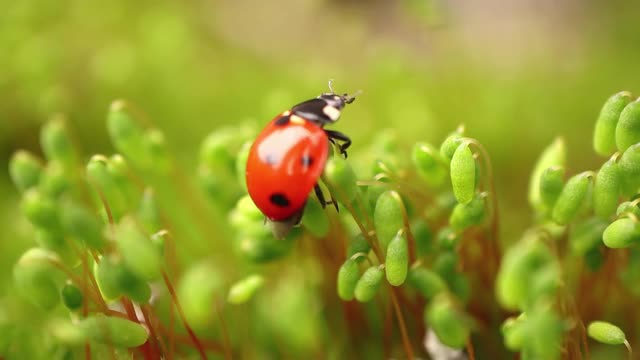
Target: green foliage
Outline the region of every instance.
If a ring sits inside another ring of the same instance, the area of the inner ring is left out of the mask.
[[[216,128],[200,141],[199,157],[194,155],[194,145],[172,148],[177,131],[164,131],[131,103],[116,100],[107,114],[106,130],[117,154],[102,155],[81,154],[72,124],[58,116],[43,124],[39,137],[44,161],[32,152],[16,151],[7,166],[21,200],[20,212],[12,215],[23,237],[31,236],[40,247],[27,250],[12,268],[13,282],[0,307],[18,308],[17,315],[0,313],[0,330],[10,340],[0,339],[0,358],[15,351],[7,343],[31,331],[42,337],[35,342],[58,356],[81,356],[87,345],[94,357],[148,357],[170,348],[190,359],[200,354],[254,358],[305,357],[378,357],[382,351],[389,357],[424,357],[424,349],[416,346],[424,328],[435,333],[441,346],[478,351],[478,357],[507,357],[506,350],[518,352],[523,359],[557,359],[567,354],[586,355],[580,325],[591,307],[611,311],[581,287],[585,276],[592,276],[596,293],[605,268],[614,294],[638,296],[638,188],[637,104],[626,91],[610,98],[601,110],[593,138],[596,152],[610,159],[582,173],[567,163],[567,146],[560,137],[544,150],[532,172],[528,195],[535,217],[519,242],[501,238],[530,217],[501,206],[521,200],[520,183],[506,176],[499,146],[491,144],[500,169],[496,173],[486,148],[460,128],[447,136],[439,149],[427,142],[384,130],[367,146],[367,140],[354,141],[348,160],[334,153],[327,162],[320,185],[340,206],[322,208],[311,193],[299,224],[267,221],[246,193],[245,168],[256,130],[251,122]],[[591,324],[586,332],[597,341],[620,344],[627,340],[616,326]],[[386,99],[401,106],[402,114],[418,114],[424,104],[409,92]],[[287,107],[278,100],[292,98],[285,91],[265,95],[264,109]],[[493,355],[486,349],[501,347],[493,336],[500,328],[505,345]],[[503,321],[507,311],[518,311],[520,315]],[[513,167],[515,173],[531,165],[522,162]],[[629,255],[619,255],[617,248],[628,248]],[[357,105],[350,105],[344,112],[359,111]],[[200,188],[191,183],[193,172]],[[184,42],[188,36],[174,35]]]
[[[364,272],[357,282],[354,291],[354,295],[357,300],[361,302],[367,302],[372,300],[380,289],[384,275],[384,266],[371,266]]]
[[[451,159],[450,168],[451,180],[454,194],[458,202],[465,205],[472,201],[475,191],[476,177],[476,165],[474,157],[468,143],[463,143],[458,146]]]
[[[388,282],[394,286],[399,286],[403,284],[407,276],[409,261],[408,247],[406,235],[402,229],[396,235],[389,243],[387,247],[385,262],[385,271]]]
[[[595,127],[593,143],[595,152],[603,156],[607,156],[613,153],[616,148],[616,139],[617,127],[620,115],[627,104],[632,101],[632,95],[628,92],[620,92],[610,97],[605,103],[602,108],[596,123]]]
[[[602,321],[593,321],[588,325],[587,330],[589,336],[594,339],[598,341],[606,344],[615,345],[620,345],[626,343],[626,337],[623,331],[618,327],[610,323]]]

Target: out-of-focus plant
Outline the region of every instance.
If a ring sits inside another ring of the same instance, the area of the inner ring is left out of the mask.
[[[523,359],[584,358],[589,352],[588,336],[604,344],[625,344],[631,357],[631,342],[619,327],[596,319],[608,316],[595,289],[607,289],[608,296],[618,302],[640,295],[636,285],[640,263],[637,192],[640,187],[640,113],[637,101],[627,92],[614,95],[605,104],[595,127],[594,150],[607,158],[598,170],[569,174],[565,143],[559,138],[544,150],[533,170],[527,197],[535,213],[534,224],[501,256],[498,204],[490,155],[478,140],[467,136],[462,126],[447,136],[439,147],[422,141],[406,149],[389,130],[344,159],[336,153],[329,157],[321,182],[338,204],[339,212],[309,199],[300,225],[283,239],[276,239],[246,192],[244,176],[248,150],[256,131],[251,125],[241,124],[215,130],[201,143],[197,173],[199,188],[193,187],[180,163],[175,160],[163,133],[125,101],[114,101],[107,118],[107,129],[117,154],[86,157],[79,151],[63,117],[54,117],[43,126],[40,139],[44,159],[24,150],[15,151],[8,173],[22,196],[20,211],[31,224],[35,244],[20,257],[13,269],[14,288],[42,314],[41,341],[43,353],[64,357],[97,357],[188,358],[337,357],[355,355],[412,358],[443,353],[470,358],[504,358],[508,351],[519,352]],[[0,356],[17,357],[27,326],[0,311]],[[214,249],[233,249],[232,255],[203,252],[202,242],[212,243]],[[503,344],[495,340],[501,332]],[[230,225],[213,227],[212,222]]]

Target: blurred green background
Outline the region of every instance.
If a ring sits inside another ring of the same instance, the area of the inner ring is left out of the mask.
[[[38,127],[53,114],[65,113],[85,154],[112,153],[104,124],[108,106],[114,99],[124,98],[139,106],[166,135],[171,146],[191,174],[195,173],[198,146],[210,130],[246,120],[261,125],[289,106],[325,91],[327,79],[333,78],[338,92],[364,91],[353,105],[349,106],[335,128],[352,136],[355,150],[382,129],[391,128],[410,147],[417,139],[437,143],[460,123],[466,124],[467,133],[483,142],[492,156],[501,205],[503,242],[513,242],[531,219],[525,195],[529,172],[540,150],[559,134],[567,140],[572,173],[597,166],[591,146],[593,124],[604,99],[620,90],[640,91],[640,29],[638,25],[639,1],[482,1],[409,0],[395,1],[334,0],[268,1],[246,0],[202,1],[112,1],[100,3],[76,0],[3,1],[0,17],[0,168],[0,222],[5,230],[0,238],[0,298],[5,297],[13,264],[24,249],[33,245],[30,229],[17,210],[18,194],[11,184],[6,170],[9,156],[20,147],[39,154]]]

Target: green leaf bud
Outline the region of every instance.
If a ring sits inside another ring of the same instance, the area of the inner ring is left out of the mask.
[[[149,237],[142,233],[133,219],[126,216],[115,228],[115,239],[123,259],[128,268],[137,276],[146,281],[152,281],[158,279],[161,275],[163,263],[162,256],[156,247],[151,241]]]
[[[9,173],[13,182],[19,191],[23,192],[35,186],[39,183],[43,167],[39,159],[37,158],[29,152],[24,150],[17,150],[12,156],[9,163]]]
[[[118,187],[126,198],[128,204],[134,203],[134,199],[138,199],[139,195],[139,192],[131,177],[132,172],[128,163],[122,155],[118,154],[114,154],[106,160],[106,169],[116,187]]]
[[[150,168],[160,173],[166,173],[170,167],[170,160],[165,137],[163,132],[158,129],[149,129],[144,134],[144,139],[147,150],[148,153],[152,162]]]
[[[561,193],[553,209],[552,216],[553,220],[558,224],[565,225],[572,221],[578,214],[586,200],[589,192],[591,173],[589,172],[583,172],[572,177],[568,180]]]
[[[151,241],[161,255],[164,255],[165,247],[169,233],[167,230],[161,230],[151,235]]]
[[[620,176],[622,179],[622,190],[624,195],[631,196],[635,194],[640,186],[640,144],[636,144],[627,148],[619,159],[618,163]]]
[[[36,234],[35,240],[38,245],[43,248],[54,252],[62,259],[68,264],[74,264],[75,261],[77,261],[77,257],[69,246],[66,242],[64,237],[61,232],[57,233],[52,233],[46,230],[38,230]]]
[[[449,288],[454,295],[465,305],[469,300],[471,295],[471,284],[469,280],[465,274],[457,272],[459,273],[452,274],[447,280]]]
[[[519,317],[510,317],[505,320],[501,326],[501,332],[503,336],[505,345],[509,350],[516,351],[520,351],[525,341],[525,326],[522,325],[525,321],[525,313],[521,313]]]
[[[565,322],[555,314],[554,311],[544,306],[538,306],[528,313],[526,320],[523,324],[525,333],[524,339],[523,350],[530,353],[532,359],[558,359],[560,354],[561,345],[565,328]]]
[[[383,280],[384,276],[384,266],[380,265],[381,266],[373,266],[367,269],[357,282],[354,293],[356,299],[360,302],[367,302],[373,299],[379,290]]]
[[[75,311],[81,308],[83,303],[83,296],[82,292],[74,283],[68,283],[64,285],[61,291],[61,297],[64,304],[70,311]]]
[[[617,123],[615,135],[616,144],[619,151],[626,151],[626,149],[635,144],[640,142],[640,100],[636,99],[636,100],[627,104],[620,114],[618,123]]]
[[[415,242],[417,255],[420,256],[426,255],[432,253],[434,249],[433,238],[434,238],[433,233],[428,224],[424,221],[420,219],[415,219],[411,224],[411,229]]]
[[[633,219],[626,217],[615,220],[605,229],[603,235],[603,241],[606,246],[610,248],[627,248],[640,240],[640,231],[637,222]]]
[[[285,255],[291,250],[294,240],[299,233],[299,229],[294,229],[283,239],[276,238],[271,232],[268,226],[264,226],[264,216],[261,212],[255,205],[249,196],[245,195],[237,203],[235,207],[231,212],[229,217],[231,225],[237,232],[234,242],[234,246],[239,253],[252,262],[260,263],[270,261],[281,257]]]
[[[616,145],[616,129],[621,113],[627,104],[632,101],[632,95],[628,92],[624,91],[613,95],[608,99],[603,106],[596,122],[593,140],[593,144],[595,152],[603,156],[611,155],[615,151]]]
[[[476,179],[476,162],[468,143],[461,143],[451,159],[450,168],[450,175],[454,194],[458,202],[462,204],[467,204],[472,201],[475,193]]]
[[[371,249],[370,245],[366,238],[361,234],[356,235],[350,242],[347,251],[347,257],[351,257],[357,253],[368,254]],[[364,260],[366,256],[361,257],[357,257],[356,260],[358,263]]]
[[[593,321],[588,325],[587,330],[588,335],[592,338],[597,341],[605,344],[616,345],[621,345],[627,342],[625,334],[619,327],[607,322],[601,321]]]
[[[142,304],[146,303],[150,300],[151,294],[151,290],[149,284],[134,274],[124,262],[120,261],[115,263],[114,273],[116,284],[120,293],[127,296],[137,303]]]
[[[391,190],[384,192],[378,199],[374,211],[374,222],[377,238],[381,246],[386,249],[389,243],[395,236],[399,230],[404,228],[404,213],[403,211],[404,205],[400,196],[396,191]]]
[[[89,339],[95,342],[112,346],[129,348],[139,346],[143,344],[147,341],[148,336],[147,332],[143,326],[137,323],[118,317],[108,317],[103,314],[95,314],[80,320],[78,326],[86,335]]]
[[[429,300],[438,294],[447,291],[447,284],[437,273],[422,267],[417,267],[410,269],[407,278],[407,283],[419,291],[419,292],[425,299]]]
[[[449,224],[452,229],[456,231],[462,231],[472,226],[481,224],[484,218],[485,212],[485,204],[486,192],[475,196],[472,201],[466,204],[460,204],[456,205],[449,218]]]
[[[82,329],[68,319],[54,318],[48,322],[46,328],[55,340],[61,344],[72,346],[79,346],[87,341],[87,337]]]
[[[234,284],[231,288],[228,295],[227,300],[229,303],[236,304],[241,304],[245,303],[251,299],[258,289],[262,286],[264,282],[264,278],[260,275],[255,274],[247,277]]]
[[[436,258],[433,264],[433,270],[443,278],[447,280],[453,277],[457,273],[456,269],[458,262],[458,256],[454,251],[450,250],[440,252]]]
[[[356,259],[365,257],[355,256],[350,258],[346,260],[340,268],[338,273],[337,280],[337,292],[339,297],[343,300],[349,301],[353,299],[355,295],[355,290],[358,282],[360,278],[360,273],[358,263]]]
[[[432,302],[427,308],[425,312],[425,321],[427,325],[431,327],[442,343],[452,348],[461,349],[465,346],[470,335],[470,321],[468,317],[455,307],[447,295],[440,295],[432,300]]]
[[[40,179],[38,189],[44,194],[54,199],[60,197],[71,185],[71,180],[66,170],[57,162],[49,162],[42,173]]]
[[[602,243],[603,233],[608,224],[607,222],[599,218],[593,218],[580,223],[573,227],[569,237],[569,243],[572,253],[578,256],[585,256],[591,250],[596,248]]]
[[[61,206],[61,221],[65,232],[92,249],[101,250],[105,247],[105,241],[103,235],[103,226],[95,214],[93,214],[81,205],[71,201],[65,201]]]
[[[403,284],[407,276],[409,261],[409,253],[406,235],[404,230],[400,230],[389,243],[387,249],[385,263],[385,271],[388,283],[394,286],[399,286]]]
[[[616,210],[616,216],[620,217],[627,213],[630,213],[636,216],[640,217],[640,207],[638,206],[638,202],[634,201],[627,201],[622,203],[621,203]]]
[[[221,290],[221,281],[219,273],[214,267],[207,263],[200,263],[188,269],[180,281],[177,291],[178,297],[187,321],[196,329],[203,329],[210,325],[215,314],[215,307],[213,306],[216,296]]]
[[[147,233],[151,233],[156,232],[162,228],[162,221],[159,206],[154,192],[152,188],[146,188],[142,196],[138,209],[138,217]]]
[[[412,158],[413,164],[421,178],[430,186],[437,187],[443,184],[446,178],[447,173],[447,169],[445,165],[448,160],[443,159],[437,148],[427,143],[418,143],[413,146]]]
[[[464,127],[460,126],[454,132],[450,133],[441,145],[440,150],[441,155],[446,161],[450,161],[460,144],[461,144],[462,140],[461,140],[464,134]]]
[[[530,178],[528,199],[531,206],[536,209],[540,209],[542,205],[542,202],[540,194],[540,185],[543,172],[547,169],[554,166],[561,167],[565,167],[566,157],[566,147],[563,138],[558,138],[544,150],[538,159]]]
[[[593,191],[593,203],[595,214],[603,218],[606,218],[612,215],[616,209],[621,190],[621,180],[618,168],[618,165],[613,158],[603,164],[596,176]]]
[[[347,204],[351,203],[359,193],[359,189],[357,185],[357,177],[348,161],[340,157],[334,157],[327,160],[323,175],[327,180],[326,182],[334,196],[339,200]]]
[[[21,203],[21,209],[23,213],[32,224],[37,227],[55,233],[60,233],[61,229],[60,220],[58,216],[58,211],[57,204],[53,201],[39,192],[38,190],[32,188],[24,193]]]
[[[103,256],[100,261],[94,264],[93,271],[98,287],[103,298],[108,301],[113,301],[118,299],[122,293],[119,285],[118,274],[119,270],[117,264],[111,259]]]
[[[109,172],[107,167],[108,159],[101,155],[94,155],[89,161],[86,168],[86,171],[89,182],[94,186],[96,191],[103,196],[110,210],[114,220],[117,221],[126,213],[128,201],[125,197]]]
[[[459,233],[458,233],[450,227],[442,227],[436,236],[436,242],[439,249],[452,250],[456,248],[461,238]]]
[[[148,144],[145,138],[144,130],[133,119],[126,103],[120,99],[112,103],[107,119],[107,130],[114,145],[117,150],[131,160],[132,163],[141,168],[148,168],[153,166],[152,157],[149,151]]]
[[[307,230],[314,236],[320,238],[324,237],[328,234],[330,226],[326,211],[322,207],[318,202],[313,200],[309,200],[306,204],[303,216],[301,222],[302,226]]]
[[[67,170],[72,170],[76,165],[78,158],[76,150],[66,128],[66,123],[63,117],[57,116],[50,120],[42,127],[40,135],[40,141],[43,152],[48,160],[58,162]]]
[[[496,281],[496,291],[498,300],[505,308],[512,309],[523,309],[531,299],[533,291],[531,286],[531,282],[538,270],[543,269],[545,265],[552,261],[552,256],[548,249],[534,237],[530,237],[522,240],[506,252],[499,270]]]
[[[540,197],[543,205],[548,209],[553,209],[554,205],[561,193],[564,186],[564,167],[553,166],[543,171],[540,180]]]
[[[52,252],[39,248],[33,248],[26,251],[14,266],[13,271],[14,282],[17,289],[22,295],[32,303],[47,311],[52,309],[60,302],[59,289],[56,277],[58,275],[49,261],[59,261],[57,256]]]

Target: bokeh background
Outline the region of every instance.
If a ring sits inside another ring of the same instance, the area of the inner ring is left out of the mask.
[[[20,147],[39,154],[38,127],[54,114],[65,113],[85,154],[112,153],[104,125],[108,106],[114,99],[125,98],[138,106],[166,134],[173,152],[183,161],[189,176],[195,173],[198,147],[208,132],[225,125],[246,121],[262,124],[287,107],[325,91],[328,78],[334,78],[337,91],[351,92],[362,88],[363,94],[346,111],[336,128],[352,136],[355,149],[383,129],[391,129],[409,147],[419,139],[437,144],[458,125],[465,124],[468,133],[485,145],[493,159],[501,208],[503,242],[513,242],[532,217],[526,201],[526,188],[530,170],[540,150],[560,134],[568,141],[570,172],[592,168],[598,164],[591,148],[592,126],[605,98],[620,90],[640,91],[640,29],[638,25],[639,1],[548,1],[372,0],[312,0],[124,1],[95,2],[75,0],[15,1],[1,0],[0,13],[0,169],[0,300],[12,297],[11,268],[22,251],[33,245],[30,231],[17,206],[19,198],[6,173],[9,156]]]

